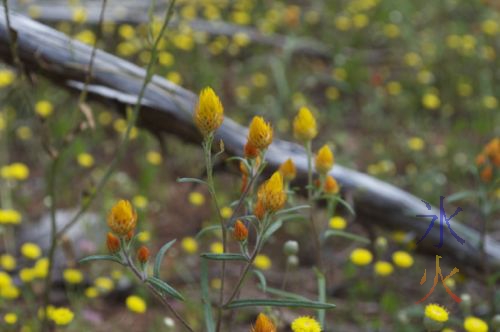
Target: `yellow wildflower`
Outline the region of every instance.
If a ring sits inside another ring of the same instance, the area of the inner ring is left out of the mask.
[[[370,264],[373,258],[372,254],[369,250],[361,248],[357,248],[351,252],[350,259],[355,265],[363,266],[366,265]]]
[[[422,138],[418,137],[410,137],[412,138],[408,139],[407,144],[410,149],[411,150],[416,151],[420,151],[424,148],[425,144],[424,140]]]
[[[25,180],[29,175],[29,170],[27,166],[25,164],[16,162],[18,163],[13,163],[9,165],[3,166],[0,170],[0,176],[6,179],[21,180]]]
[[[275,172],[271,177],[271,178],[261,185],[258,194],[258,200],[261,201],[262,206],[266,211],[271,212],[275,212],[283,208],[286,202],[286,194],[283,188],[283,178],[280,172]]]
[[[33,134],[31,130],[28,126],[21,126],[16,130],[16,134],[18,138],[24,141],[28,140],[32,138]]]
[[[220,212],[222,217],[226,219],[230,217],[231,217],[231,216],[233,212],[232,208],[227,206],[222,208],[221,207],[221,212]]]
[[[53,106],[51,102],[47,100],[39,100],[35,105],[35,111],[40,117],[45,118],[49,117],[53,112]]]
[[[36,278],[40,278],[41,279],[46,277],[48,272],[48,258],[44,257],[36,261],[35,265],[33,267],[35,275]]]
[[[20,223],[21,221],[21,214],[15,210],[9,209],[3,210],[5,209],[0,209],[0,224],[9,224],[16,225]]]
[[[63,277],[66,282],[72,284],[78,284],[82,282],[83,280],[83,275],[81,271],[77,269],[69,268],[70,269],[65,269],[63,272]]]
[[[59,308],[56,308],[51,311],[49,315],[48,313],[50,319],[54,321],[56,325],[60,326],[64,326],[70,324],[74,317],[74,314],[70,309],[63,307]]]
[[[392,24],[386,24],[383,29],[384,30],[384,34],[389,38],[393,39],[398,37],[400,34],[400,29],[397,25],[390,23]]]
[[[77,23],[84,23],[87,19],[87,11],[82,7],[78,7],[73,10],[72,17],[73,21]]]
[[[148,231],[143,231],[137,234],[137,240],[142,243],[149,242],[151,238],[151,233]]]
[[[321,327],[320,325],[314,318],[306,316],[302,316],[297,318],[292,322],[291,327],[292,331],[295,332],[321,332]]]
[[[403,268],[408,268],[412,266],[414,262],[414,260],[412,256],[408,253],[404,251],[397,251],[393,253],[392,258],[393,261],[396,266]]]
[[[87,298],[96,298],[99,294],[98,289],[95,287],[89,287],[85,289],[84,293]]]
[[[262,270],[266,270],[270,269],[272,265],[272,261],[271,260],[268,256],[263,254],[260,254],[256,256],[253,263],[255,267]]]
[[[251,332],[276,332],[277,330],[275,325],[274,324],[265,314],[259,313],[254,326],[252,327]]]
[[[215,242],[210,245],[210,249],[212,253],[219,254],[223,253],[223,246],[222,242]]]
[[[7,271],[11,271],[15,269],[17,264],[16,261],[16,260],[12,255],[6,254],[4,254],[0,256],[0,265],[2,268],[3,269]],[[1,284],[0,286],[1,288]]]
[[[448,312],[442,307],[436,304],[430,304],[425,307],[425,316],[432,320],[439,322],[446,322],[448,319]]]
[[[148,162],[152,165],[158,166],[159,165],[162,163],[162,156],[159,152],[153,151],[148,151],[147,155],[146,153],[146,158]]]
[[[481,27],[484,33],[492,36],[496,35],[498,33],[499,27],[497,21],[492,19],[488,19],[484,21],[483,21],[481,25]]]
[[[0,298],[9,299],[16,299],[18,298],[20,294],[20,290],[14,285],[13,286],[12,284],[5,287],[0,288]]]
[[[269,123],[266,123],[263,118],[259,116],[255,116],[252,120],[249,128],[248,137],[248,141],[250,145],[260,150],[265,149],[272,143],[273,137],[273,131]]]
[[[324,187],[323,189],[326,194],[336,194],[338,193],[340,189],[338,184],[334,177],[330,175],[328,175],[325,180]]]
[[[296,175],[296,168],[294,162],[290,158],[280,165],[279,170],[279,171],[282,175],[285,181],[289,182],[295,179]]]
[[[114,286],[114,283],[112,279],[107,277],[99,277],[94,280],[94,284],[100,291],[104,292],[108,292],[112,290]]]
[[[19,276],[21,280],[25,283],[29,283],[33,281],[35,278],[35,272],[33,268],[22,268],[19,272]]]
[[[302,107],[294,119],[293,124],[294,137],[300,141],[304,142],[309,141],[315,138],[318,133],[317,128],[316,121],[309,109],[305,107]]]
[[[18,318],[16,314],[11,312],[9,312],[4,315],[4,322],[9,325],[13,325],[17,323]]]
[[[425,108],[433,110],[438,109],[441,104],[441,102],[439,96],[434,93],[426,93],[422,98],[422,104],[423,104]]]
[[[377,275],[382,276],[387,276],[393,273],[393,267],[391,263],[384,261],[377,261],[374,265],[374,270]]]
[[[81,153],[77,155],[77,160],[79,165],[85,168],[89,168],[93,166],[94,162],[94,159],[92,155],[88,153]]]
[[[13,72],[9,70],[2,69],[1,71],[0,69],[0,88],[3,88],[12,84],[15,78],[15,76]]]
[[[195,206],[199,206],[203,205],[205,201],[205,197],[199,192],[191,192],[189,195],[188,199],[191,204]]]
[[[196,125],[203,135],[207,136],[212,133],[219,128],[223,121],[224,116],[223,114],[224,112],[222,104],[219,98],[215,93],[212,88],[208,87],[200,91],[199,101],[195,109],[194,114],[194,120]]]
[[[132,295],[127,297],[126,301],[126,305],[129,310],[135,313],[137,313],[141,314],[145,312],[147,308],[146,302],[140,297],[135,295]]]
[[[36,259],[41,256],[41,250],[39,246],[33,243],[24,243],[21,248],[21,251],[22,255],[29,259],[33,259],[32,260]]]
[[[318,152],[318,153],[315,160],[315,167],[317,172],[321,174],[325,174],[328,173],[333,166],[334,162],[334,157],[332,152],[328,146],[324,145]]]
[[[340,230],[342,230],[346,228],[347,223],[345,219],[346,218],[344,218],[340,216],[334,216],[329,220],[329,224],[330,228]]]
[[[146,208],[148,204],[148,198],[142,195],[137,195],[135,196],[134,196],[132,201],[133,201],[134,206],[140,209],[142,209]]]
[[[484,321],[476,317],[472,316],[467,316],[469,317],[466,317],[463,324],[464,328],[467,332],[488,332],[488,324]]]
[[[113,206],[108,216],[108,225],[112,231],[118,235],[123,236],[127,235],[131,231],[135,229],[137,222],[137,215],[132,206],[130,202],[126,200],[121,200]]]
[[[3,271],[0,271],[0,289],[10,286],[12,283],[12,279],[9,274]]]

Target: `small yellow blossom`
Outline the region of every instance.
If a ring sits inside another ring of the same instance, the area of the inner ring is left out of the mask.
[[[198,250],[198,244],[196,240],[192,237],[184,237],[181,242],[181,246],[183,250],[187,252],[189,254],[193,254],[197,252]]]
[[[162,65],[168,67],[174,64],[175,60],[174,56],[170,53],[165,51],[163,51],[158,54],[158,62]]]
[[[333,86],[329,86],[325,91],[325,96],[330,100],[338,100],[340,96],[340,92],[338,88]]]
[[[9,224],[12,225],[16,225],[20,223],[21,221],[21,214],[15,210],[9,209],[0,209],[0,224],[4,224],[5,225]]]
[[[175,84],[180,85],[181,85],[183,81],[180,73],[176,71],[171,71],[167,73],[166,78],[168,80]]]
[[[252,120],[250,126],[249,125],[248,140],[249,144],[260,150],[266,149],[272,142],[273,138],[273,131],[269,123],[265,122],[263,118],[259,116],[255,116]]]
[[[426,93],[422,98],[422,104],[423,104],[425,108],[433,110],[438,109],[441,104],[441,102],[439,96],[434,93]]]
[[[89,168],[93,166],[94,164],[94,159],[92,155],[88,153],[81,153],[77,155],[77,161],[79,165],[85,168]]]
[[[407,144],[410,149],[411,150],[416,151],[420,151],[424,148],[425,144],[424,140],[422,138],[418,137],[410,137],[412,138],[408,139]]]
[[[393,273],[393,267],[391,263],[384,261],[377,261],[374,265],[374,270],[377,275],[382,276],[387,276]]]
[[[159,165],[162,163],[162,156],[159,152],[155,151],[148,151],[146,155],[146,158],[148,162],[152,165],[158,166]]]
[[[0,298],[8,299],[11,300],[16,299],[18,298],[20,294],[20,290],[14,285],[13,286],[12,284],[5,287],[0,288]]]
[[[315,167],[317,172],[321,174],[325,174],[328,173],[333,166],[334,162],[334,156],[330,148],[326,145],[324,145],[318,152],[315,159]]]
[[[94,280],[94,284],[99,290],[103,292],[107,292],[111,291],[114,287],[114,283],[112,279],[107,277],[99,277]]]
[[[350,29],[352,25],[352,22],[350,17],[343,15],[342,15],[335,18],[334,23],[336,28],[341,31],[346,31]]]
[[[275,172],[268,181],[262,184],[258,192],[258,199],[261,203],[264,209],[269,212],[275,212],[283,208],[286,202],[287,196],[283,188],[283,178],[280,172]]]
[[[12,84],[15,78],[15,76],[13,72],[9,70],[1,69],[0,72],[0,88],[3,88]]]
[[[253,74],[251,80],[255,87],[261,88],[266,86],[268,82],[267,76],[263,73],[259,73],[261,72]]]
[[[143,231],[137,234],[137,240],[143,243],[148,242],[150,241],[151,237],[151,233],[148,231]]]
[[[135,195],[132,200],[134,206],[140,209],[145,209],[148,205],[148,198],[142,195]]]
[[[129,310],[135,313],[137,313],[141,314],[145,312],[147,308],[146,302],[140,297],[135,295],[132,295],[127,297],[126,301],[126,305]]]
[[[254,326],[252,327],[251,332],[277,332],[277,329],[273,322],[266,315],[262,313],[259,313]]]
[[[9,325],[13,325],[17,323],[18,319],[17,315],[15,313],[9,312],[4,315],[4,322]]]
[[[85,289],[84,293],[87,298],[96,298],[99,294],[99,292],[97,288],[95,287],[89,287]]]
[[[342,230],[346,228],[347,223],[345,219],[346,218],[344,218],[340,216],[335,216],[331,218],[330,217],[329,224],[330,228],[340,230]]]
[[[21,248],[21,252],[23,256],[29,259],[35,260],[41,256],[41,250],[39,246],[33,243],[27,242],[29,243],[24,243]]]
[[[0,271],[0,289],[3,288],[10,286],[12,283],[12,279],[9,274],[3,271]]]
[[[18,138],[24,141],[28,140],[32,138],[33,134],[31,130],[28,126],[20,126],[20,127],[16,129],[16,134]]]
[[[389,81],[386,86],[387,92],[391,95],[395,96],[400,94],[402,89],[402,87],[400,83],[395,81]]]
[[[137,222],[137,215],[132,206],[130,202],[126,200],[121,200],[114,205],[108,215],[107,222],[109,227],[112,231],[118,235],[123,236],[127,235],[131,231],[135,229]]]
[[[60,326],[64,326],[70,324],[74,317],[74,313],[69,309],[64,307],[59,307],[61,308],[56,308],[49,313],[51,314],[48,314],[50,319],[54,321],[56,325]]]
[[[197,127],[201,132],[205,136],[206,136],[212,133],[220,127],[223,121],[224,117],[224,112],[222,104],[219,98],[211,87],[207,87],[200,92],[199,100],[194,112],[194,120]]]
[[[21,180],[25,180],[29,175],[29,169],[26,165],[22,163],[17,162],[9,165],[3,166],[0,170],[0,174],[2,178],[6,179]]]
[[[362,266],[370,264],[372,262],[373,256],[371,252],[369,250],[361,248],[357,248],[351,252],[350,259],[355,265],[357,265]]]
[[[132,25],[128,24],[123,24],[118,27],[118,34],[124,39],[129,40],[127,39],[132,39],[135,35],[135,29]]]
[[[401,268],[408,268],[412,266],[414,262],[414,260],[412,256],[408,253],[404,251],[397,251],[392,254],[392,259],[395,265],[396,265]]]
[[[36,261],[35,265],[33,267],[36,279],[37,278],[42,279],[46,277],[48,272],[48,258],[44,257]]]
[[[231,217],[231,216],[233,212],[232,208],[227,206],[222,208],[220,212],[222,217],[226,219]]]
[[[390,23],[392,24],[386,24],[383,28],[384,33],[387,37],[392,39],[396,38],[400,36],[400,29],[397,25]]]
[[[302,107],[299,112],[294,119],[293,123],[293,127],[294,137],[300,141],[305,142],[309,141],[315,138],[318,133],[317,128],[316,121],[310,110],[306,107]]]
[[[294,162],[290,158],[285,161],[285,162],[281,164],[279,168],[279,172],[281,173],[285,181],[289,182],[295,179],[297,171]]]
[[[484,33],[488,35],[493,36],[497,34],[499,30],[499,26],[496,20],[490,19],[486,19],[488,20],[483,21],[481,25],[481,27]]]
[[[83,43],[90,45],[94,45],[96,41],[96,37],[95,33],[91,30],[87,30],[89,29],[81,31],[77,34],[76,34],[74,38]]]
[[[302,316],[297,318],[292,322],[291,327],[292,331],[295,332],[321,332],[321,327],[320,325],[314,318],[306,316]]]
[[[45,118],[49,117],[53,112],[53,106],[51,102],[47,100],[39,100],[35,105],[35,111],[40,117]]]
[[[272,265],[272,261],[271,260],[268,256],[263,254],[260,254],[256,256],[254,261],[253,263],[255,267],[262,270],[266,270],[270,269]]]
[[[11,271],[15,269],[17,264],[15,259],[14,256],[8,254],[4,254],[0,256],[0,264],[1,268],[7,271]],[[1,288],[1,284],[0,286]]]
[[[473,316],[470,316],[466,317],[463,324],[464,328],[467,332],[488,332],[489,328],[487,323],[481,319]]]
[[[22,268],[19,272],[19,276],[21,280],[25,283],[29,283],[33,281],[35,278],[35,272],[33,268]]]
[[[489,95],[488,96],[484,96],[482,100],[482,103],[485,108],[491,109],[495,109],[498,105],[498,101],[496,97]]]
[[[442,307],[436,304],[428,304],[425,308],[425,316],[432,320],[439,322],[446,322],[448,319],[448,312]]]
[[[63,272],[63,277],[66,282],[72,284],[78,284],[82,282],[83,280],[83,275],[81,271],[77,269],[69,268],[70,269],[65,269]]]
[[[87,19],[87,11],[82,7],[78,7],[73,10],[72,17],[73,21],[77,23],[84,23]]]
[[[194,191],[196,192],[190,192],[188,199],[191,204],[195,206],[200,206],[204,204],[205,203],[205,199],[204,195],[199,192]]]
[[[223,246],[222,242],[215,242],[210,245],[210,250],[212,253],[219,254],[223,253]]]

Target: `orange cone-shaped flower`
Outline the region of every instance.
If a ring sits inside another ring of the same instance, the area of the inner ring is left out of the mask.
[[[293,127],[294,137],[300,141],[304,142],[309,141],[315,138],[318,133],[317,128],[316,121],[314,117],[308,108],[302,107],[299,112],[294,119],[293,123]]]
[[[247,228],[241,220],[237,220],[235,223],[234,229],[233,232],[233,238],[238,241],[243,241],[247,239],[248,235],[248,230]]]
[[[261,201],[264,210],[268,212],[275,212],[283,208],[285,204],[286,200],[286,194],[283,188],[283,178],[280,172],[275,172],[271,177],[271,178],[261,185],[261,187],[258,192],[258,201]]]
[[[279,171],[282,175],[285,181],[289,182],[295,179],[296,175],[296,169],[295,165],[291,159],[290,158],[280,165],[279,170]]]
[[[325,180],[324,187],[324,192],[328,194],[337,194],[339,191],[339,187],[337,181],[330,175],[328,175]]]
[[[318,153],[315,160],[315,167],[318,173],[323,174],[324,174],[328,173],[333,166],[334,162],[334,157],[332,152],[328,146],[324,145],[318,152]]]
[[[116,236],[109,232],[107,234],[106,245],[109,251],[109,252],[113,254],[118,252],[120,249],[120,241]]]
[[[112,231],[116,234],[120,236],[126,236],[127,234],[135,229],[137,221],[137,215],[132,206],[130,202],[126,200],[121,200],[113,206],[107,220],[108,225]]]
[[[146,246],[142,246],[138,249],[137,253],[137,257],[138,261],[142,264],[144,264],[148,261],[150,256],[150,252],[148,248]]]
[[[263,220],[265,214],[265,210],[261,199],[258,199],[255,205],[253,213],[259,220]]]
[[[254,326],[252,327],[251,332],[275,332],[277,331],[276,327],[272,321],[265,315],[261,313],[260,313],[257,318]]]
[[[204,136],[207,136],[216,130],[220,127],[223,121],[224,117],[223,113],[224,113],[222,104],[219,98],[213,90],[212,88],[208,87],[201,91],[199,96],[199,100],[194,112],[194,121],[197,127]]]
[[[265,149],[272,143],[273,137],[273,131],[269,123],[266,123],[263,118],[259,116],[255,116],[252,120],[249,128],[248,139],[248,144],[249,144],[257,149],[261,150]]]
[[[244,148],[244,154],[245,158],[251,159],[255,158],[259,156],[259,150],[248,141],[245,145]]]

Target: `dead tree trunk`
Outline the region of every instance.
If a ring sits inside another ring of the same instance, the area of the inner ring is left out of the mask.
[[[46,76],[61,86],[69,89],[78,90],[82,88],[91,51],[90,47],[69,38],[65,35],[26,17],[10,12],[12,27],[17,37],[18,52],[26,70]],[[414,217],[417,215],[430,213],[420,199],[400,189],[362,173],[336,165],[331,173],[341,184],[345,192],[352,196],[358,220],[395,230],[413,231],[419,237],[425,233],[429,221]],[[192,121],[192,112],[197,98],[195,94],[160,77],[155,76],[147,88],[140,113],[139,124],[151,131],[171,133],[191,142],[200,142],[201,138]],[[103,51],[98,51],[96,57],[88,96],[122,106],[135,104],[145,73],[143,69]],[[452,256],[459,267],[472,266],[478,268],[482,267],[479,246],[479,235],[477,231],[458,222],[458,217],[449,222],[455,232],[465,239],[466,243],[461,245],[451,237],[446,229],[448,240],[439,252],[444,257]],[[267,154],[267,160],[271,168],[276,168],[290,156],[297,166],[299,181],[305,181],[307,170],[306,155],[301,147],[293,143],[276,139],[271,146]],[[234,155],[241,155],[246,138],[247,129],[227,117],[217,133],[217,139],[222,139],[228,152]],[[6,20],[3,13],[0,17],[0,56],[5,62],[12,63]],[[500,244],[487,237],[486,242],[486,251],[493,268],[500,268]],[[439,243],[439,226],[436,222],[435,227],[418,247],[436,252],[432,244]]]

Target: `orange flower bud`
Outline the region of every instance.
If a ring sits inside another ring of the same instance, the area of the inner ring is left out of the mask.
[[[237,220],[235,223],[233,233],[233,238],[238,241],[243,241],[247,239],[248,235],[248,230],[247,228],[241,220]]]
[[[138,261],[142,264],[144,264],[148,261],[150,256],[150,252],[148,248],[146,246],[142,246],[138,249],[137,253],[137,257]]]
[[[258,199],[255,205],[254,210],[254,214],[259,220],[263,220],[265,214],[265,210],[261,200],[259,199]]]
[[[251,159],[255,158],[259,156],[259,150],[249,141],[248,140],[244,147],[244,154],[245,158]]]
[[[328,194],[337,194],[339,191],[339,187],[337,181],[330,175],[328,175],[325,180],[324,187],[324,192]]]
[[[135,229],[137,221],[137,215],[132,206],[130,202],[126,200],[121,200],[113,206],[110,213],[109,212],[107,223],[111,230],[117,235],[124,236]]]
[[[480,174],[480,178],[481,178],[483,182],[490,182],[493,176],[493,170],[491,166],[487,166],[482,170]]]
[[[486,156],[483,154],[479,154],[476,158],[476,160],[475,161],[477,166],[481,166],[481,165],[485,164],[486,160]]]
[[[133,237],[135,233],[135,230],[130,230],[132,231],[129,231],[125,237],[126,241],[130,241]]]
[[[200,92],[199,99],[198,103],[196,107],[193,115],[195,124],[202,134],[205,136],[209,135],[220,127],[223,121],[224,117],[224,112],[222,104],[219,98],[211,87],[207,87]]]
[[[278,330],[277,329],[273,322],[265,315],[261,313],[258,316],[254,326],[252,328],[251,332],[275,332]]]
[[[328,146],[324,145],[318,152],[318,153],[315,160],[315,167],[317,171],[321,174],[326,174],[333,167],[334,161],[334,157],[332,152]]]
[[[290,158],[280,165],[279,170],[279,171],[282,175],[285,181],[289,182],[295,179],[296,175],[296,169],[295,165],[291,159]]]
[[[113,253],[111,254],[117,253],[120,249],[120,242],[119,238],[114,235],[110,232],[107,233],[106,245],[110,253]]]
[[[272,143],[273,137],[273,131],[269,123],[266,123],[263,118],[259,116],[255,116],[252,120],[249,128],[248,139],[249,144],[250,144],[257,149],[261,150],[265,149]]]

